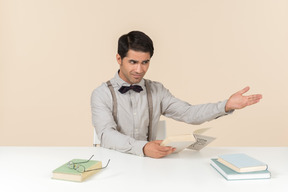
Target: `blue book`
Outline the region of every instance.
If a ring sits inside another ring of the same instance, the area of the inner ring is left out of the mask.
[[[268,170],[251,172],[241,173],[239,173],[229,168],[217,161],[217,159],[211,159],[210,165],[214,168],[227,180],[241,180],[260,179],[267,179],[271,178],[271,174]]]
[[[267,170],[268,168],[267,164],[264,163],[245,154],[241,153],[237,154],[230,154],[220,155],[217,160],[224,165],[232,169],[237,172],[242,173],[247,172],[260,171]]]

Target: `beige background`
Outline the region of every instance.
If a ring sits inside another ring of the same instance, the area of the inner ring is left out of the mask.
[[[154,40],[155,52],[146,78],[162,82],[176,96],[193,104],[215,102],[226,99],[233,93],[250,84],[251,88],[249,94],[262,93],[264,98],[259,104],[237,111],[233,114],[198,126],[188,125],[167,119],[168,135],[190,132],[196,128],[213,127],[207,134],[218,138],[210,146],[288,146],[288,112],[288,85],[288,58],[288,4],[286,0],[216,0],[198,1],[194,0],[164,1],[107,0],[103,1],[89,0],[0,0],[0,145],[77,146],[91,146],[93,141],[93,128],[91,123],[90,98],[92,90],[113,76],[118,68],[115,58],[117,47],[117,40],[119,36],[132,30],[142,30]]]

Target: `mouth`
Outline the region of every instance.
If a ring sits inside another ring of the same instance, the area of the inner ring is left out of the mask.
[[[142,78],[142,75],[138,74],[140,75],[135,74],[131,75],[133,76],[133,78],[137,79]]]

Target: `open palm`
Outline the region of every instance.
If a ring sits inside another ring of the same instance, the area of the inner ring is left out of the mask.
[[[250,88],[248,86],[243,89],[237,92],[232,95],[231,96],[228,100],[226,104],[225,109],[226,112],[236,109],[241,109],[247,106],[252,105],[259,102],[262,98],[262,95],[260,94],[256,94],[247,96],[243,96],[244,93],[248,92]]]

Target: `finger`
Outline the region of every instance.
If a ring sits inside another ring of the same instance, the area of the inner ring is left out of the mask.
[[[252,95],[248,97],[248,104],[251,105],[257,103],[262,99],[262,95],[260,94],[256,94],[258,95]]]
[[[168,146],[161,146],[161,144],[163,140],[157,140],[150,142],[155,144],[153,145],[156,147],[157,151],[160,151],[165,152],[171,150],[172,147]]]
[[[260,94],[256,94],[258,95],[252,95],[248,96],[248,99],[251,100],[258,100],[262,99],[262,95]]]
[[[243,89],[237,92],[238,93],[242,95],[243,94],[249,91],[250,89],[250,87],[248,86]]]
[[[164,152],[172,151],[173,148],[169,146],[159,146],[158,149],[159,151]]]
[[[257,94],[255,95],[251,95],[252,100],[257,100],[262,99],[262,95],[261,94]]]
[[[175,150],[174,151],[172,147],[170,150],[166,151],[158,151],[158,155],[160,155],[162,157],[166,156],[174,152]]]

